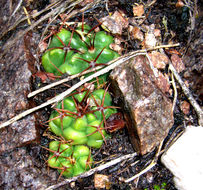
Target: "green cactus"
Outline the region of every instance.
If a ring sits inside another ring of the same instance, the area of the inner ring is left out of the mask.
[[[103,65],[108,62],[118,57],[118,53],[110,49],[109,45],[113,42],[113,37],[107,34],[103,31],[97,32],[96,34],[92,32],[88,33],[88,29],[90,32],[90,28],[88,25],[84,25],[84,29],[82,31],[81,25],[71,32],[63,28],[56,34],[54,36],[50,44],[48,49],[42,57],[42,64],[46,72],[54,73],[56,75],[61,75],[65,73],[72,75],[79,73],[90,68],[95,68],[96,66]]]
[[[66,177],[71,177],[76,176],[90,169],[93,163],[93,159],[90,152],[89,148],[83,145],[70,146],[69,144],[60,142],[58,141],[51,141],[49,145],[50,157],[49,155],[48,162],[48,166],[53,168],[58,169],[59,172]]]
[[[100,148],[103,143],[108,136],[106,132],[104,127],[105,121],[109,118],[111,114],[116,113],[116,107],[112,106],[112,100],[110,95],[107,91],[102,89],[98,89],[91,93],[88,92],[88,91],[76,94],[73,96],[65,98],[63,102],[59,103],[55,111],[51,114],[50,118],[49,123],[50,130],[58,136],[63,136],[67,140],[71,140],[73,145],[83,144],[87,144],[88,146],[96,148]]]
[[[83,91],[78,90],[58,104],[52,113],[49,120],[49,129],[55,134],[65,139],[68,143],[53,141],[49,143],[49,149],[45,148],[50,152],[48,163],[50,167],[58,169],[60,176],[71,177],[78,175],[90,169],[93,161],[89,148],[87,146],[99,149],[109,136],[105,131],[106,121],[111,115],[117,112],[116,107],[112,105],[112,100],[110,95],[107,91],[108,88],[95,90],[92,92],[88,89],[83,88]],[[46,52],[42,55],[42,65],[46,72],[52,73],[57,76],[65,74],[72,75],[82,73],[87,70],[99,66],[105,66],[107,62],[119,57],[118,53],[110,49],[110,44],[113,43],[113,37],[102,31],[95,33],[93,31],[94,27],[91,29],[89,25],[80,24],[74,29],[68,26],[72,32],[62,27],[53,37]],[[98,84],[105,83],[107,79],[108,73],[97,78],[97,84],[94,86],[98,88]],[[83,76],[86,77],[93,73],[88,73]]]

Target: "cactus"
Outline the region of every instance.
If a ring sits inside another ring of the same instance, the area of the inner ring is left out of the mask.
[[[51,153],[48,159],[48,164],[50,167],[58,169],[59,172],[66,177],[72,177],[80,174],[90,169],[93,161],[89,148],[87,146],[99,149],[109,136],[106,132],[106,120],[113,114],[117,112],[116,107],[112,105],[112,100],[110,94],[107,92],[108,88],[91,91],[87,88],[84,88],[77,90],[67,97],[61,102],[59,102],[55,109],[51,114],[49,121],[49,129],[58,136],[64,138],[67,143],[56,141],[50,142],[49,149],[45,148]],[[119,56],[116,52],[110,49],[110,45],[113,41],[113,37],[102,31],[95,33],[93,31],[95,27],[91,28],[82,22],[75,29],[68,26],[69,30],[60,26],[59,32],[55,32],[47,50],[42,57],[42,65],[47,73],[52,73],[57,76],[61,76],[65,73],[71,75],[82,73],[87,70],[99,66],[105,66],[107,62],[111,61]],[[108,73],[97,78],[97,82],[96,86],[106,81]],[[88,74],[84,75],[85,77],[93,73]]]
[[[63,175],[66,177],[71,177],[76,176],[90,169],[92,165],[93,161],[90,150],[87,146],[81,145],[71,146],[67,143],[56,141],[51,141],[49,145],[49,149],[47,149],[50,153],[50,155],[47,162],[48,162],[48,166],[56,169],[60,172],[60,176]]]
[[[75,29],[72,29],[72,32],[69,31],[63,28],[56,34],[54,36],[50,44],[48,49],[42,57],[42,64],[46,72],[53,73],[56,75],[61,75],[65,73],[72,75],[82,72],[90,68],[94,68],[97,66],[104,65],[108,62],[118,57],[119,56],[115,51],[111,50],[109,46],[113,41],[113,37],[109,35],[102,31],[96,33],[90,32],[91,30],[89,26],[85,24],[82,28],[80,25]]]
[[[50,117],[49,124],[50,130],[58,136],[63,136],[67,140],[72,140],[71,144],[74,145],[82,144],[86,144],[91,147],[100,148],[103,143],[108,135],[105,130],[105,121],[109,118],[111,114],[116,113],[116,107],[112,105],[112,100],[110,95],[107,90],[99,89],[90,93],[87,91],[67,97],[60,103],[59,103]]]

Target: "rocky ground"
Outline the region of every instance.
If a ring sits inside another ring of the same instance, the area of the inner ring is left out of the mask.
[[[127,127],[112,134],[106,145],[99,150],[92,150],[95,162],[95,167],[128,154],[132,154],[136,150],[139,154],[130,159],[126,159],[119,163],[87,177],[77,179],[63,185],[65,178],[58,179],[59,175],[57,171],[48,168],[46,164],[49,152],[42,147],[47,147],[51,137],[51,133],[47,131],[46,123],[51,112],[50,105],[15,122],[6,127],[0,129],[0,189],[7,189],[56,189],[94,189],[98,188],[113,189],[176,189],[173,180],[173,175],[160,161],[160,156],[177,135],[189,124],[198,125],[197,114],[180,87],[176,81],[177,98],[175,107],[173,107],[174,94],[174,86],[169,82],[173,80],[169,67],[170,61],[180,75],[198,103],[202,107],[202,56],[202,16],[200,2],[194,3],[190,1],[141,1],[130,1],[126,0],[112,1],[86,1],[69,7],[66,11],[62,9],[61,18],[66,14],[70,16],[70,21],[79,21],[84,10],[85,20],[91,27],[99,23],[95,18],[104,23],[98,30],[107,30],[116,38],[112,48],[120,54],[130,56],[129,52],[147,48],[151,48],[162,45],[171,45],[171,47],[151,51],[147,55],[140,55],[114,69],[110,76],[111,84],[110,89],[114,99],[114,104],[121,106]],[[33,91],[54,82],[53,78],[46,75],[40,64],[42,52],[46,49],[46,43],[40,43],[43,33],[47,36],[60,22],[59,18],[54,18],[53,10],[59,11],[57,7],[66,7],[71,5],[67,0],[65,5],[63,1],[37,1],[27,0],[23,1],[1,0],[0,5],[0,42],[1,46],[0,79],[0,124],[30,108],[39,105],[68,88],[63,84],[50,89],[28,99],[27,95]],[[157,164],[142,175],[127,183],[125,181],[145,169],[153,159]],[[73,81],[65,84],[73,85],[80,80],[75,78]],[[158,145],[163,142],[163,145],[157,157]],[[176,47],[172,44],[181,44]],[[102,186],[102,180],[106,180]]]

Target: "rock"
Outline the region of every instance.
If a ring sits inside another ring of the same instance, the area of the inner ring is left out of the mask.
[[[23,39],[21,39],[9,50],[7,50],[7,54],[2,58],[0,66],[0,108],[1,112],[0,117],[0,123],[2,123],[13,117],[23,111],[30,107],[26,96],[30,89],[30,82],[31,72],[24,56]],[[36,119],[35,119],[34,115],[30,115],[14,123],[7,127],[0,130],[1,137],[0,142],[0,153],[14,149],[14,148],[23,146],[37,140],[38,136],[35,124]]]
[[[95,174],[94,179],[94,185],[96,189],[102,189],[100,188],[110,189],[108,188],[109,184],[109,177],[105,175],[101,174]]]
[[[159,53],[161,52],[154,51],[151,53],[149,53],[149,56],[151,60],[153,65],[154,65],[155,68],[160,69],[165,69],[165,67],[168,63],[168,61],[169,61],[167,56],[164,54]]]
[[[116,10],[112,16],[108,16],[101,19],[102,25],[102,26],[105,30],[109,31],[114,34],[118,34],[121,35],[123,31],[124,28],[127,28],[129,23],[128,24],[128,19],[124,17],[124,15],[117,11]]]
[[[171,59],[172,63],[174,67],[177,71],[179,73],[185,70],[185,66],[181,58],[176,54],[172,54]]]
[[[187,190],[202,189],[203,169],[203,153],[202,148],[203,140],[202,135],[203,137],[203,127],[201,126],[197,127],[193,126],[187,126],[186,130],[182,136],[167,150],[167,152],[162,155],[161,160],[165,165],[173,174],[176,187],[180,190]]]
[[[133,15],[136,16],[140,17],[141,16],[144,14],[144,6],[143,5],[139,5],[137,6],[133,6]]]
[[[11,8],[12,8],[11,6],[15,7],[17,6],[17,2],[12,2],[12,6],[9,1],[5,0],[1,0],[0,3],[0,10],[1,8],[0,15],[0,36],[7,30],[8,30],[9,27],[12,26],[13,22],[13,19],[11,19],[11,16],[13,12],[12,12]],[[18,17],[19,16],[18,11],[15,15],[15,17]]]
[[[113,91],[115,92],[115,99],[122,99],[124,112],[126,113],[127,125],[132,144],[137,151],[143,155],[151,151],[158,146],[160,142],[164,140],[173,124],[172,104],[165,94],[161,90],[158,85],[159,81],[154,75],[152,70],[146,60],[144,56],[138,56],[126,63],[121,65],[114,69],[110,75],[112,82]]]
[[[52,171],[48,172],[43,162],[40,164],[35,162],[37,161],[36,157],[37,154],[31,156],[29,151],[29,153],[28,153],[25,148],[20,148],[12,151],[12,152],[0,155],[0,189],[8,190],[13,189],[32,189],[43,190],[51,184],[48,183],[52,182],[53,184],[54,179],[57,179],[56,172],[53,173]],[[40,154],[40,149],[39,152]]]
[[[170,85],[168,75],[165,74],[164,76],[161,72],[158,72],[158,77],[155,79],[157,79],[156,84],[160,89],[163,93],[169,93],[170,89]]]
[[[178,2],[176,4],[176,8],[180,8],[186,5],[180,0],[178,0]]]
[[[155,37],[161,37],[161,31],[158,29],[154,29],[154,33]]]
[[[194,35],[193,39],[188,47],[186,54],[183,54],[185,55],[181,57],[184,64],[186,68],[184,72],[186,72],[184,75],[188,81],[190,90],[195,93],[195,97],[198,98],[198,102],[203,102],[203,64],[202,47],[202,43],[203,29],[202,22],[203,14],[201,14],[200,19],[197,19],[195,23],[195,24],[197,27],[195,28]],[[184,82],[186,81],[185,79]]]
[[[138,40],[143,41],[144,37],[143,33],[139,28],[135,26],[136,27],[130,26],[129,28],[130,34],[131,34],[133,39],[137,39]]]
[[[185,100],[181,102],[180,107],[181,111],[186,115],[189,114],[190,110],[190,104],[186,101]]]

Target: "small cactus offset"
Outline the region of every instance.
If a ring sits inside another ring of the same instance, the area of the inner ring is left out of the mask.
[[[100,148],[109,136],[106,131],[107,127],[107,119],[113,114],[117,113],[116,107],[112,105],[112,100],[110,94],[107,92],[108,88],[104,89],[99,89],[97,85],[106,82],[108,73],[96,79],[97,83],[93,86],[98,88],[96,90],[92,90],[82,87],[74,92],[57,105],[51,115],[49,121],[49,128],[54,134],[63,138],[67,143],[56,141],[50,142],[49,149],[47,149],[50,153],[48,164],[50,167],[55,168],[60,172],[60,176],[71,177],[78,175],[90,169],[92,165],[93,161],[89,147]],[[72,75],[80,73],[98,66],[105,66],[107,62],[119,57],[118,53],[110,49],[110,45],[113,41],[113,37],[102,31],[95,33],[94,29],[83,23],[74,28],[68,26],[64,28],[61,27],[57,33],[53,37],[46,52],[42,55],[42,65],[46,72],[59,76],[65,74]],[[84,75],[85,77],[91,74],[91,73]]]
[[[57,141],[51,141],[49,145],[49,147],[50,155],[47,162],[48,162],[48,166],[56,169],[61,173],[60,176],[62,175],[66,177],[71,177],[76,176],[90,169],[92,165],[93,161],[90,150],[87,146],[81,145],[72,146],[67,143],[65,143]]]

